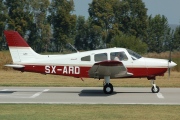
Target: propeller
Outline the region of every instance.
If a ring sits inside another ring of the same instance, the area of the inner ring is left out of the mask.
[[[170,50],[168,62],[168,81],[170,78],[170,68],[169,64],[170,64],[172,60],[171,55],[172,50],[172,46],[170,46]],[[172,45],[172,44],[171,43],[171,45]]]

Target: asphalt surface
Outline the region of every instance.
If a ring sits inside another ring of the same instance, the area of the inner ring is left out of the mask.
[[[109,95],[103,93],[102,88],[103,87],[0,87],[0,103],[19,103],[17,104],[26,103],[48,104],[151,104],[176,105],[180,105],[180,88],[160,88],[160,92],[158,93],[153,93],[151,92],[151,88],[136,88],[126,87],[128,88],[120,87],[114,87],[114,93]]]

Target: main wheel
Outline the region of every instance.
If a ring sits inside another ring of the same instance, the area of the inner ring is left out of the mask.
[[[151,89],[152,93],[157,93],[161,90],[160,89],[157,85],[155,90],[154,85]]]
[[[104,93],[107,94],[111,94],[113,91],[113,86],[110,82],[109,84],[107,83],[103,88]]]

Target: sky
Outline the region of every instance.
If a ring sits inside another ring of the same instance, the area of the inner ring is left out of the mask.
[[[152,15],[153,17],[158,14],[163,15],[166,17],[167,17],[168,21],[169,24],[173,24],[180,25],[180,0],[142,0],[145,4],[146,8],[148,9],[147,13],[148,15]],[[86,17],[84,18],[88,18],[89,14],[88,11],[89,5],[87,5],[93,1],[91,0],[74,0],[75,7],[75,11],[73,13],[77,15],[81,15]]]

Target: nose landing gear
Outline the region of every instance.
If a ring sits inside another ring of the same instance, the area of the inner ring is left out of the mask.
[[[158,85],[157,87],[155,83],[153,79],[152,82],[152,88],[151,89],[152,93],[157,93],[161,90],[160,89]]]

